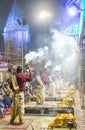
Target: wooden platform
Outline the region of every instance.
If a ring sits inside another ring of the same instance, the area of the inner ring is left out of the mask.
[[[66,106],[64,107],[60,107],[58,106],[56,101],[45,101],[43,105],[37,105],[36,102],[31,102],[25,105],[25,114],[34,115],[38,115],[42,116],[40,115],[45,116],[54,116],[58,114],[59,113],[67,113],[68,109],[69,111],[69,108],[74,115],[74,109],[75,108]]]

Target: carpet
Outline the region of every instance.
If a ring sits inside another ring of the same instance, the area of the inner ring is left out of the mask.
[[[23,123],[24,121],[24,123],[20,125],[17,123],[13,124],[15,125],[7,124],[1,129],[6,130],[27,130],[27,129],[31,124],[33,121],[33,119],[24,119]]]

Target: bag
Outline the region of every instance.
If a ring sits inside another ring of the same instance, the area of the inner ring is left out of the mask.
[[[19,91],[19,88],[16,77],[14,74],[12,77],[12,81],[13,89],[15,92]]]

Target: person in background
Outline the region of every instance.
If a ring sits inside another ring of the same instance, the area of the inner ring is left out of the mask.
[[[4,100],[2,92],[0,92],[0,115],[3,116],[5,114],[6,110],[4,105],[4,101],[2,100]]]
[[[11,107],[12,103],[12,97],[10,91],[8,92],[4,95],[3,103],[4,101],[5,108],[7,108]]]
[[[32,75],[30,71],[30,74],[27,76],[23,74],[22,73],[22,68],[23,67],[19,66],[17,68],[17,73],[15,74],[17,83],[18,83],[19,89],[18,91],[14,91],[13,83],[11,81],[10,87],[13,91],[14,92],[13,95],[13,104],[12,111],[11,115],[10,124],[14,124],[14,122],[17,116],[19,116],[19,124],[23,124],[23,120],[24,108],[24,96],[25,84],[23,84],[27,81],[31,81],[32,79]]]
[[[45,99],[45,88],[40,76],[38,74],[36,77],[36,103],[42,105],[44,103]]]

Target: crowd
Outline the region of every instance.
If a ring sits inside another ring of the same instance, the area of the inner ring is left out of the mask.
[[[9,109],[11,108],[12,102],[12,95],[13,95],[11,90],[10,89],[8,82],[3,82],[5,83],[0,82],[0,117],[4,117],[4,116]]]

